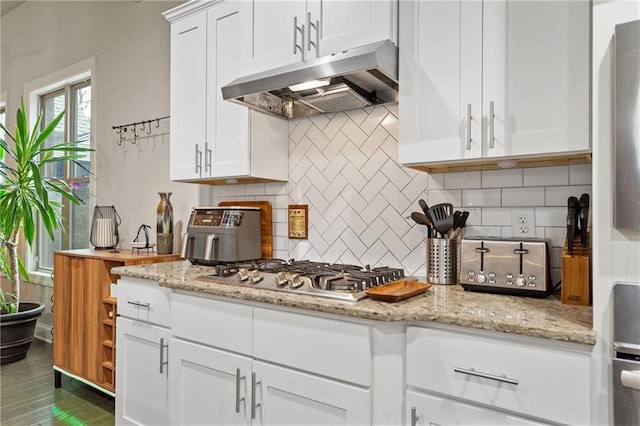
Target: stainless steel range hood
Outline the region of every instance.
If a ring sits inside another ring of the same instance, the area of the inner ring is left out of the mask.
[[[341,111],[397,101],[398,93],[398,48],[388,40],[348,50],[236,79],[221,89],[224,99],[236,102],[260,111],[287,118],[297,118],[322,113]],[[303,86],[303,82],[316,88],[297,88],[296,85]]]

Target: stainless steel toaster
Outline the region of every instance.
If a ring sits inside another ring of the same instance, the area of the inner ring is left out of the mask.
[[[535,297],[546,297],[552,290],[549,265],[549,250],[546,240],[534,238],[519,238],[470,237],[462,239],[459,280],[464,290],[528,296]]]
[[[211,265],[233,262],[261,259],[261,210],[257,207],[195,207],[192,211],[182,245],[182,256],[194,264]]]

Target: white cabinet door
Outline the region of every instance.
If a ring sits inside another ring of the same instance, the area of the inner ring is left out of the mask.
[[[302,0],[288,1],[252,0],[253,14],[253,30],[251,34],[251,53],[249,74],[268,70],[304,60],[303,52],[305,51],[307,37],[306,12],[306,2]]]
[[[403,118],[400,125],[399,163],[408,165],[475,160],[492,158],[565,154],[589,151],[589,77],[590,1],[538,1],[480,0],[436,1],[401,1],[400,66],[400,113]]]
[[[170,179],[175,180],[196,179],[202,177],[202,157],[206,136],[206,54],[206,13],[199,13],[176,22],[171,25],[171,54],[170,65],[171,79],[170,100],[171,106]]]
[[[488,125],[483,156],[488,157],[516,156],[565,152],[586,151],[590,150],[589,127],[590,17],[590,1],[515,1],[493,0],[484,2],[483,96],[484,112]],[[494,116],[490,116],[492,104]]]
[[[363,46],[371,43],[388,39],[396,43],[397,21],[397,2],[385,0],[307,0],[306,30],[305,41],[307,59],[326,55],[355,47]]]
[[[289,1],[253,0],[254,19],[251,46],[251,59],[250,74],[271,69],[388,39],[397,44],[397,2],[392,0],[299,0]]]
[[[170,333],[168,329],[118,316],[117,322],[116,383],[116,424],[154,425],[167,424],[169,419],[168,376],[167,364],[168,360]]]
[[[409,1],[401,3],[400,68],[399,109],[402,117],[400,128],[399,162],[405,164],[481,158],[482,151],[482,3],[478,1]]]
[[[248,51],[245,44],[247,38],[245,21],[248,8],[242,0],[238,2],[227,2],[209,9],[207,13],[207,98],[208,102],[207,115],[207,144],[205,150],[204,175],[213,178],[222,177],[245,176],[250,174],[249,108],[222,99],[221,87],[242,75],[247,62],[243,54]]]
[[[255,399],[256,413],[254,423],[264,425],[360,425],[371,424],[371,395],[370,391],[316,376],[255,361],[253,367],[256,379]]]
[[[169,366],[171,372],[170,379],[170,402],[171,424],[180,425],[247,425],[251,424],[250,411],[251,396],[249,392],[251,381],[251,359],[226,352],[172,338]]]
[[[485,425],[489,426],[508,425],[540,425],[544,424],[483,407],[475,406],[439,396],[407,391],[406,396],[406,416],[408,425],[425,426],[437,425],[442,426],[467,425]]]

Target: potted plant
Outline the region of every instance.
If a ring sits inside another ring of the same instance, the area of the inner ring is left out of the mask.
[[[30,129],[23,100],[21,106],[17,111],[15,130],[13,134],[0,123],[0,128],[4,133],[4,137],[0,139],[0,271],[4,271],[11,284],[11,293],[0,292],[0,364],[16,361],[25,357],[35,330],[36,321],[44,309],[44,304],[20,301],[20,285],[22,279],[29,279],[26,267],[19,255],[19,245],[22,235],[24,240],[29,246],[33,246],[38,221],[42,222],[50,238],[54,239],[54,231],[62,226],[63,213],[61,202],[51,199],[49,194],[56,193],[74,203],[82,202],[73,192],[71,187],[63,180],[42,175],[44,166],[67,161],[71,161],[84,168],[77,160],[83,157],[83,153],[92,149],[80,147],[71,141],[47,147],[45,142],[65,115],[64,111],[57,116],[42,130],[42,114],[40,113]]]

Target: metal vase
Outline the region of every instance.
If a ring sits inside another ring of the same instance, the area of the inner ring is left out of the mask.
[[[160,201],[157,207],[157,254],[171,254],[173,251],[173,208],[170,200],[171,192],[159,192]]]

